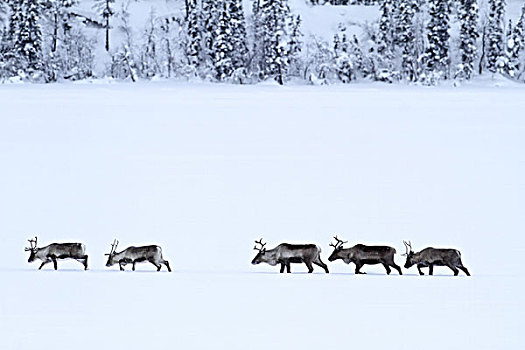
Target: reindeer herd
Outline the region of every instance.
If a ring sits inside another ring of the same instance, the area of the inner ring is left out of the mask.
[[[293,244],[283,243],[272,249],[265,249],[266,244],[260,239],[253,248],[259,252],[252,261],[253,266],[264,262],[272,266],[280,265],[280,273],[291,273],[291,263],[304,263],[308,269],[308,273],[312,273],[314,269],[313,264],[320,267],[329,274],[328,266],[322,262],[320,255],[322,249],[314,244]],[[334,250],[327,260],[331,262],[340,259],[346,264],[355,263],[355,274],[366,274],[360,270],[365,265],[371,265],[382,264],[389,276],[392,267],[402,276],[401,267],[396,264],[394,260],[396,249],[388,246],[369,246],[362,244],[357,244],[349,248],[342,247],[346,242],[335,236],[335,243],[329,243]],[[429,275],[433,275],[433,266],[445,266],[451,269],[456,277],[461,269],[469,277],[469,272],[462,262],[459,250],[428,247],[418,252],[413,251],[411,243],[403,241],[406,251],[406,261],[404,266],[407,270],[415,264],[420,275],[425,275],[420,268],[429,267]],[[37,248],[37,236],[33,239],[29,239],[30,247],[24,248],[31,253],[28,260],[29,264],[37,259],[42,261],[39,270],[52,261],[53,267],[58,270],[58,259],[73,259],[83,264],[84,270],[88,270],[88,258],[85,245],[81,243],[53,243],[41,248]],[[136,247],[131,246],[120,252],[116,252],[119,242],[116,238],[111,245],[111,251],[104,255],[108,256],[106,268],[118,264],[122,272],[126,264],[132,264],[132,270],[135,271],[136,263],[148,262],[155,266],[159,272],[164,264],[168,271],[172,271],[169,262],[163,258],[161,246],[153,245]]]
[[[124,272],[124,266],[128,264],[132,264],[132,270],[135,271],[135,264],[141,262],[149,262],[157,268],[157,272],[161,270],[162,265],[165,265],[169,272],[171,272],[169,262],[163,259],[161,247],[153,245],[137,247],[131,246],[120,252],[116,252],[119,241],[115,239],[111,246],[110,253],[104,255],[109,256],[105,267],[110,267],[119,263],[120,270]],[[56,271],[58,268],[57,259],[72,259],[81,262],[84,266],[84,270],[87,270],[87,266],[88,257],[85,253],[85,245],[81,243],[54,243],[41,248],[37,248],[37,236],[33,239],[29,239],[30,247],[26,247],[25,250],[30,251],[29,264],[37,259],[42,260],[42,263],[38,269],[42,269],[43,266],[52,261]]]
[[[329,273],[327,265],[322,262],[320,258],[321,248],[313,244],[301,245],[283,243],[272,249],[267,250],[261,238],[254,247],[258,252],[251,264],[266,263],[273,266],[280,264],[280,272],[283,273],[285,268],[290,273],[290,263],[303,263],[307,266],[309,274],[313,272],[313,264],[322,267],[326,273]],[[365,265],[383,264],[387,274],[391,273],[391,266],[402,276],[402,269],[394,262],[395,248],[387,246],[370,246],[358,244],[350,248],[342,248],[347,241],[342,241],[335,235],[335,243],[329,243],[334,249],[328,260],[331,262],[340,259],[346,264],[355,263],[355,274],[366,274],[360,270]],[[407,269],[416,264],[420,275],[424,275],[422,267],[429,267],[429,275],[433,275],[433,266],[448,266],[457,277],[460,268],[468,277],[470,272],[462,264],[460,251],[453,249],[441,249],[428,247],[417,253],[413,252],[411,243],[403,241],[407,252],[403,254],[407,259],[404,267]]]

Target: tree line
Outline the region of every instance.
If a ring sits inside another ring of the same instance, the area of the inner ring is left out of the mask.
[[[251,11],[245,11],[241,0],[186,0],[181,14],[158,15],[152,10],[144,28],[134,28],[130,21],[129,2],[117,7],[115,0],[94,0],[94,14],[88,15],[77,10],[77,0],[6,0],[0,3],[0,81],[21,81],[48,82],[104,77],[132,80],[166,78],[200,79],[219,82],[250,83],[271,79],[283,84],[290,80],[300,80],[315,84],[338,82],[347,83],[360,79],[393,82],[397,81],[416,82],[432,85],[442,80],[467,80],[484,73],[498,73],[515,80],[525,81],[525,5],[516,21],[505,21],[505,0],[488,0],[482,12],[476,0],[353,0],[344,4],[379,5],[379,17],[375,23],[362,25],[362,34],[358,37],[341,23],[330,42],[313,35],[306,37],[302,33],[300,16],[293,14],[286,0],[253,0]],[[97,42],[94,32],[104,32],[104,42]],[[451,25],[458,26],[459,33],[451,38]],[[118,41],[113,39],[118,32]]]

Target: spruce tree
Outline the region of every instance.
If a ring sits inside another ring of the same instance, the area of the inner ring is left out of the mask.
[[[14,23],[10,29],[13,33],[13,45],[12,49],[18,60],[18,68],[25,70],[31,74],[42,69],[42,32],[40,23],[42,16],[42,7],[39,0],[15,0],[19,4],[13,8],[20,13],[13,14],[12,19],[16,18],[17,23]]]
[[[350,83],[354,76],[354,66],[352,61],[350,57],[350,45],[347,39],[346,31],[346,27],[340,25],[340,32],[335,34],[334,37],[333,51],[334,55],[334,62],[333,67],[335,71],[337,77],[341,82],[346,83]]]
[[[516,73],[517,73],[516,69],[518,65],[517,58],[515,51],[517,49],[516,42],[517,41],[514,35],[514,30],[511,19],[509,19],[507,27],[506,26],[505,45],[504,54],[499,63],[502,67],[502,71],[509,77],[514,78]]]
[[[429,13],[430,19],[427,25],[427,29],[428,45],[425,54],[425,60],[428,77],[432,81],[441,77],[447,77],[447,73],[449,62],[449,0],[430,0],[430,4]]]
[[[202,40],[200,26],[200,14],[197,0],[188,0],[188,18],[186,22],[186,30],[187,40],[185,49],[185,53],[187,58],[187,62],[190,67],[195,70],[199,67],[202,60]]]
[[[10,15],[8,23],[9,23],[8,30],[8,35],[12,41],[18,33],[20,24],[22,19],[22,12],[21,8],[22,0],[9,0],[8,5],[9,5]]]
[[[504,56],[504,26],[505,4],[504,0],[488,0],[488,22],[486,31],[487,33],[487,68],[493,73],[504,70],[502,60]]]
[[[470,79],[474,68],[474,64],[477,54],[476,42],[479,36],[477,27],[479,7],[478,9],[477,0],[461,0],[458,10],[458,15],[460,23],[460,34],[459,38],[460,42],[459,49],[461,62],[458,66],[457,76],[463,79]]]
[[[230,28],[231,34],[230,38],[232,47],[232,65],[234,70],[245,68],[248,62],[248,57],[249,53],[247,39],[246,24],[244,12],[242,5],[242,0],[229,0]]]
[[[399,22],[397,26],[398,30],[397,37],[397,43],[401,50],[402,59],[401,68],[402,77],[410,81],[414,81],[417,80],[418,69],[417,68],[417,60],[414,25],[414,17],[417,11],[419,11],[416,0],[401,0],[398,6],[399,13],[398,18]]]
[[[394,0],[384,0],[380,5],[380,14],[378,29],[373,38],[374,42],[374,46],[371,50],[369,54],[373,67],[373,72],[375,79],[391,81],[391,74],[393,69],[394,49],[394,39],[396,26],[395,21],[395,5]]]
[[[379,21],[379,26],[375,42],[377,51],[384,59],[388,60],[392,58],[392,52],[394,40],[394,24],[393,11],[394,7],[393,0],[384,0],[380,6],[380,11],[381,15]]]
[[[262,55],[260,64],[262,71],[264,77],[273,76],[279,84],[284,84],[285,79],[290,61],[289,38],[289,26],[291,19],[291,14],[287,0],[261,0],[259,5],[258,12],[259,19],[257,21],[259,26],[261,26],[261,37],[257,39],[261,40]]]
[[[222,1],[218,14],[218,19],[215,38],[213,42],[212,49],[214,54],[213,61],[217,79],[220,80],[224,80],[231,76],[233,69],[232,57],[233,49],[231,42],[231,20],[228,6],[226,1]]]
[[[202,0],[201,22],[200,27],[202,32],[201,35],[202,39],[203,53],[207,60],[213,61],[215,54],[213,47],[217,36],[218,24],[220,13],[222,10],[223,4],[225,0]],[[190,8],[190,11],[194,11],[194,9]]]
[[[525,68],[525,4],[522,9],[521,15],[517,22],[515,28],[514,26],[512,37],[513,41],[512,56],[512,61],[514,65],[514,69],[517,77],[519,79]]]

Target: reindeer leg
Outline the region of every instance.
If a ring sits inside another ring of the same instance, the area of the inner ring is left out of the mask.
[[[447,268],[448,267],[454,272],[454,276],[457,276],[459,272],[457,268],[454,266],[450,264],[447,264]]]
[[[50,259],[46,259],[48,260],[43,261],[39,268],[40,271],[44,266],[45,265],[50,262],[52,261]]]
[[[73,259],[84,265],[84,270],[87,270],[87,255],[83,256],[81,256],[74,258]]]
[[[433,264],[429,264],[429,275],[433,275],[433,269],[434,265]]]
[[[470,276],[470,274],[468,270],[463,266],[456,266],[463,271],[467,276]]]
[[[319,266],[324,269],[326,273],[330,273],[329,272],[327,265],[323,263],[319,257],[317,257],[317,258],[313,263]]]
[[[57,264],[57,260],[56,256],[52,255],[51,258],[54,266],[54,270],[57,270],[58,268]]]
[[[125,270],[124,267],[126,265],[125,261],[121,260],[120,259],[119,264],[120,271],[124,271]]]
[[[286,264],[286,267],[287,273],[291,273],[291,269],[290,262],[286,262],[285,266]]]
[[[284,273],[285,267],[285,263],[281,263],[280,272],[280,273]]]
[[[161,267],[161,265],[156,263],[156,262],[152,260],[148,260],[150,263],[154,265],[157,269],[157,271],[160,271]]]
[[[304,261],[308,269],[308,273],[312,273],[314,269],[313,268],[312,263],[309,261]]]
[[[88,257],[86,254],[84,257],[84,265],[86,271],[88,268]]]
[[[356,274],[366,274],[366,272],[361,272],[360,270],[363,265],[364,264],[358,263],[356,263],[355,275]]]
[[[168,271],[168,272],[172,272],[172,271],[171,269],[168,261],[164,260],[162,263],[167,267]]]
[[[420,269],[425,266],[418,264],[417,267],[420,275],[424,275],[423,271]]]
[[[388,276],[389,274],[390,276],[391,271],[390,267],[385,263],[382,263],[382,264],[386,270]]]
[[[402,275],[402,271],[400,267],[396,264],[394,263],[396,262],[393,262],[389,265],[393,267],[398,271],[399,275]]]
[[[136,262],[135,259],[132,263],[132,271],[135,271],[135,266]]]

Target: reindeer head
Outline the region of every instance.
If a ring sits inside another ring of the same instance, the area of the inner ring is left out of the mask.
[[[265,256],[266,252],[266,248],[264,248],[266,244],[262,242],[262,237],[259,241],[255,241],[256,245],[254,246],[254,250],[258,250],[259,251],[255,258],[252,261],[253,266],[262,262],[266,262]],[[260,245],[260,247],[257,247],[257,245]]]
[[[335,245],[332,243],[328,244],[333,247],[334,247],[334,250],[328,259],[331,262],[338,259],[344,259],[342,252],[344,242],[345,244],[348,241],[344,241],[340,240],[337,236],[333,236],[336,241]]]
[[[106,265],[106,267],[109,267],[117,263],[114,258],[119,241],[116,239],[114,239],[114,241],[111,245],[111,250],[109,254],[104,254],[109,257],[108,258]]]
[[[29,239],[30,247],[26,247],[25,250],[26,251],[30,251],[30,256],[28,260],[29,263],[33,262],[36,258],[36,254],[38,250],[37,245],[37,238],[36,235],[34,239]]]
[[[403,241],[404,244],[406,249],[406,253],[401,255],[407,257],[404,267],[408,269],[409,268],[415,264],[417,263],[414,259],[414,253],[412,249],[411,243],[410,241],[408,242]]]

